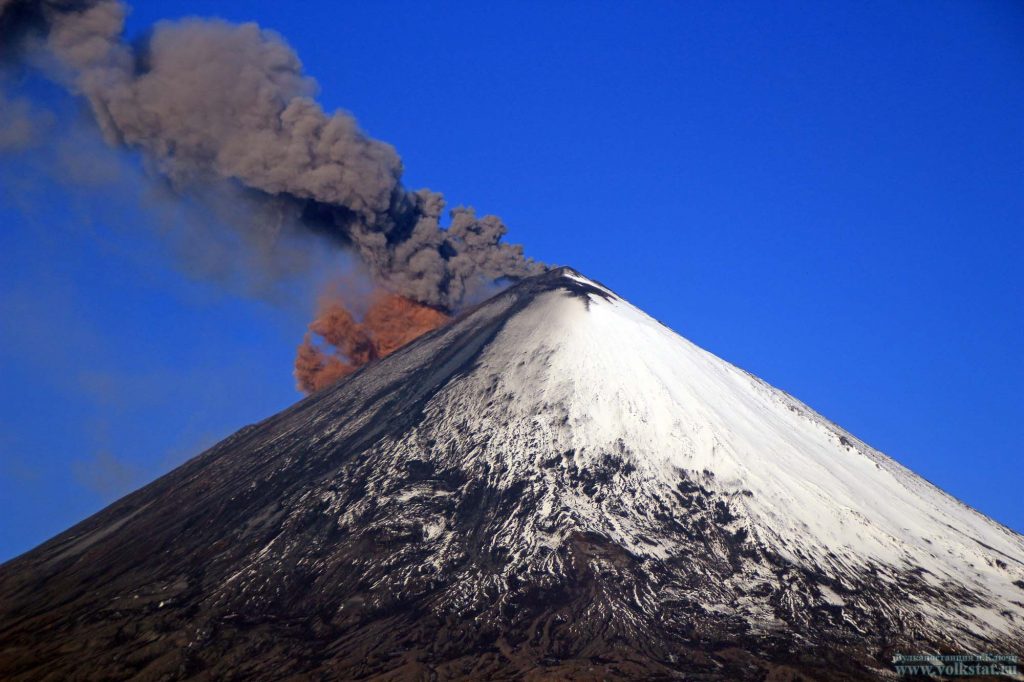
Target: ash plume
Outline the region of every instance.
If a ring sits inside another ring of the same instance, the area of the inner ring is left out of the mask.
[[[297,352],[294,373],[299,390],[309,393],[325,388],[373,360],[384,357],[416,338],[448,322],[449,316],[438,310],[398,295],[378,291],[373,294],[369,307],[361,321],[357,321],[351,310],[353,306],[337,295],[326,297],[321,300],[319,312]],[[322,340],[327,348],[317,344],[317,339]]]
[[[250,23],[238,25],[218,20],[191,19],[158,23],[140,45],[130,45],[122,38],[126,6],[117,0],[0,0],[0,54],[9,61],[40,45],[53,61],[51,67],[71,91],[85,98],[105,139],[111,144],[142,152],[148,166],[179,192],[203,191],[220,186],[244,190],[254,206],[252,227],[261,243],[294,225],[316,233],[359,256],[378,285],[409,300],[450,311],[495,280],[515,280],[544,270],[544,266],[525,257],[520,246],[502,243],[507,227],[495,216],[477,217],[472,209],[455,208],[447,229],[441,226],[445,203],[442,195],[427,190],[411,191],[402,186],[402,163],[394,148],[363,133],[352,116],[344,112],[325,112],[315,99],[317,83],[304,74],[298,57],[279,35]]]

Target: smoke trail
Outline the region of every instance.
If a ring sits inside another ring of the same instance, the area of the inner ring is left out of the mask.
[[[343,112],[326,113],[314,99],[317,84],[304,74],[298,57],[279,35],[252,24],[236,25],[214,19],[158,23],[141,47],[129,46],[122,37],[126,6],[117,0],[0,0],[0,53],[8,59],[39,39],[56,61],[70,90],[85,97],[105,138],[110,143],[141,151],[153,168],[179,191],[210,190],[228,183],[245,189],[255,217],[252,229],[272,235],[295,223],[357,253],[379,285],[408,299],[451,311],[476,291],[500,279],[514,280],[543,270],[542,265],[524,257],[521,247],[502,243],[506,226],[495,216],[477,217],[471,209],[455,209],[447,230],[440,225],[445,203],[442,195],[425,190],[409,191],[401,185],[402,163],[392,146],[365,136],[351,116]]]
[[[23,98],[9,98],[0,90],[0,153],[9,152],[19,152],[33,147],[38,142],[38,138],[44,134],[49,123],[47,113],[35,111],[29,101]]]

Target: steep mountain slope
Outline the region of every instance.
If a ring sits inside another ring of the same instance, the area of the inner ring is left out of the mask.
[[[594,282],[566,268],[526,280],[420,340],[267,421],[241,431],[185,465],[0,569],[0,678],[74,678],[359,679],[544,678],[870,679],[883,675],[893,651],[1024,652],[1024,538],[970,509],[776,389],[693,345]]]

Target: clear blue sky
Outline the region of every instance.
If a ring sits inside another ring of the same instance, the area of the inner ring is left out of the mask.
[[[128,32],[136,37],[156,20],[193,14],[256,21],[283,34],[321,84],[324,106],[351,110],[370,134],[394,144],[405,161],[407,186],[443,190],[451,200],[502,216],[531,256],[573,266],[608,285],[701,346],[779,386],[949,492],[1018,531],[1024,531],[1020,484],[1024,477],[1024,275],[1024,6],[1016,2],[693,2],[440,3],[239,3],[150,0],[132,13]],[[263,418],[298,399],[289,370],[310,304],[270,303],[183,273],[161,243],[130,226],[153,218],[136,207],[146,198],[145,182],[116,198],[85,188],[70,194],[46,184],[23,159],[5,157],[0,169],[0,560],[17,555],[247,423]],[[101,154],[84,177],[136,173],[132,160]],[[51,92],[55,110],[74,106]]]

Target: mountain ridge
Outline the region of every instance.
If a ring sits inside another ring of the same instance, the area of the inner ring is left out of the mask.
[[[884,675],[893,652],[1020,649],[1024,601],[1024,539],[949,496],[783,392],[697,347],[575,270],[562,267],[513,286],[404,348],[262,422],[242,429],[197,458],[0,568],[0,675],[16,679],[47,673],[77,678],[285,677],[398,679],[704,677],[710,679],[874,679]]]

